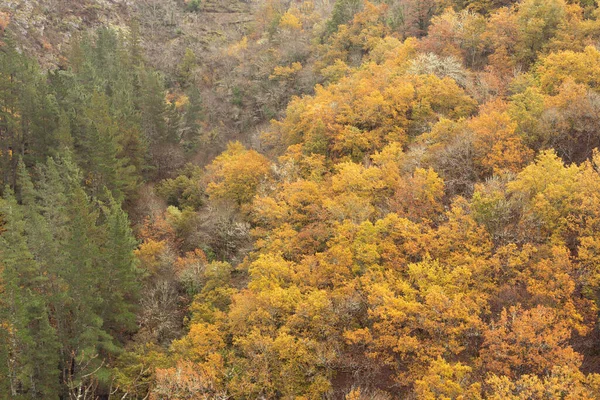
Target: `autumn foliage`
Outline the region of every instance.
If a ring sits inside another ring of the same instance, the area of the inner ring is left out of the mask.
[[[599,309],[600,305],[600,119],[600,10],[594,2],[549,0],[447,2],[422,0],[400,1],[337,0],[329,9],[318,2],[269,1],[257,9],[254,31],[223,49],[224,64],[248,78],[246,93],[260,91],[254,105],[284,105],[252,140],[229,142],[224,151],[205,166],[188,165],[147,186],[146,198],[153,200],[136,223],[137,247],[128,252],[134,262],[141,291],[136,329],[111,363],[114,393],[157,399],[472,399],[600,399]],[[178,68],[178,85],[193,85],[194,58],[188,52],[186,68]],[[6,238],[0,246],[0,265],[16,266]],[[23,247],[22,263],[35,261],[17,235],[11,241]],[[10,195],[0,204],[5,215],[17,200]],[[0,325],[0,338],[12,336],[12,325]],[[243,109],[246,96],[232,100],[232,109]],[[244,60],[256,61],[257,72],[244,69]],[[21,233],[30,229],[12,222],[7,227]]]
[[[597,368],[581,369],[587,359],[595,360],[594,342],[599,298],[597,263],[600,247],[595,237],[600,226],[597,204],[599,185],[596,122],[596,49],[588,44],[597,35],[596,22],[576,3],[526,1],[512,5],[474,3],[466,9],[430,8],[432,14],[410,14],[430,27],[421,39],[395,36],[386,19],[391,8],[370,3],[326,37],[315,65],[325,80],[312,94],[292,98],[284,115],[263,134],[271,160],[234,143],[206,169],[207,192],[212,202],[228,201],[237,206],[250,225],[254,246],[235,270],[245,281],[218,307],[209,294],[194,297],[188,334],[171,344],[172,368],[160,369],[154,394],[169,392],[181,399],[192,385],[200,396],[224,392],[235,398],[320,398],[343,395],[347,399],[382,398],[450,399],[550,398],[560,391],[576,398],[594,398],[599,394]],[[305,30],[299,10],[291,9],[278,21],[281,31]],[[290,80],[307,66],[293,63],[273,69],[269,80]],[[563,41],[570,33],[576,44],[567,50]],[[416,34],[419,23],[405,28]]]

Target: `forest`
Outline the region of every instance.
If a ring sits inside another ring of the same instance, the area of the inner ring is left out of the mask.
[[[0,399],[96,400],[271,400],[589,400],[600,399],[600,8],[595,0],[6,0],[0,3]]]

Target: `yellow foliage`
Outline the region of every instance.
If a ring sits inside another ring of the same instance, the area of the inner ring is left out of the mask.
[[[592,46],[587,46],[583,52],[576,52],[569,50],[550,54],[542,59],[536,73],[539,78],[541,89],[550,94],[555,94],[565,80],[570,79],[577,83],[583,84],[590,88],[595,89],[600,88],[600,51]]]
[[[207,191],[211,202],[233,203],[252,226],[253,247],[235,269],[227,263],[208,263],[202,251],[180,254],[173,264],[180,280],[187,272],[199,277],[201,289],[190,308],[189,332],[169,349],[176,367],[157,372],[157,393],[176,398],[191,388],[207,398],[223,393],[232,398],[316,399],[346,393],[346,399],[389,398],[363,382],[402,387],[396,395],[419,399],[528,399],[559,398],[559,392],[577,398],[597,398],[600,378],[579,372],[582,358],[571,346],[573,331],[584,337],[596,323],[600,288],[600,155],[584,162],[599,141],[594,123],[600,72],[600,51],[589,45],[599,30],[588,9],[559,0],[525,0],[514,6],[494,10],[491,2],[475,1],[465,10],[450,9],[434,17],[427,38],[402,40],[391,33],[387,6],[369,3],[349,22],[321,39],[318,58],[275,57],[287,52],[282,38],[309,34],[308,26],[320,29],[317,5],[308,2],[286,11],[285,4],[274,0],[266,3],[255,35],[229,47],[228,55],[239,56],[264,45],[275,59],[260,72],[274,82],[269,88],[283,91],[292,83],[301,86],[310,76],[312,66],[321,74],[313,94],[292,98],[281,121],[273,122],[269,134],[276,162],[234,142],[206,168]],[[136,254],[144,268],[156,268],[164,252],[176,247],[166,226],[179,226],[183,214],[172,208],[161,221],[147,228]],[[417,59],[439,61],[433,73],[414,67]],[[564,145],[580,140],[588,149],[569,152]],[[354,371],[357,382],[347,383],[343,371]]]
[[[412,177],[400,179],[396,188],[393,198],[390,199],[390,204],[395,212],[402,216],[414,220],[418,220],[430,218],[442,212],[443,208],[441,201],[444,194],[444,182],[434,170],[430,169],[426,170],[421,168],[416,168]]]
[[[420,400],[436,400],[440,399],[457,400],[477,400],[482,399],[481,394],[481,383],[473,383],[472,368],[461,363],[451,364],[442,358],[438,358],[432,362],[426,374],[420,379],[415,382],[415,388],[416,398]]]
[[[538,156],[535,163],[528,166],[519,173],[516,180],[508,185],[509,192],[518,193],[526,198],[526,205],[525,212],[538,219],[542,224],[541,228],[544,229],[544,233],[552,236],[554,240],[558,240],[563,234],[567,226],[567,216],[574,212],[573,208],[572,195],[577,192],[577,183],[581,168],[575,165],[566,167],[553,151],[545,151]]]
[[[196,323],[191,325],[188,334],[182,339],[174,341],[171,346],[172,351],[193,362],[199,363],[207,361],[212,354],[216,354],[226,346],[222,338],[222,334],[215,325],[204,323]]]
[[[240,206],[243,204],[251,202],[256,194],[261,181],[267,178],[270,170],[270,165],[266,158],[255,151],[245,149],[241,143],[237,142],[229,143],[226,151],[217,157],[207,168],[207,179],[208,181],[207,192],[213,200],[226,200],[231,201]]]
[[[142,268],[152,273],[157,271],[161,263],[160,257],[164,253],[167,248],[166,242],[162,241],[155,241],[152,239],[148,239],[141,244],[139,248],[134,251],[134,253],[140,262]]]
[[[281,18],[278,26],[282,29],[286,29],[292,31],[298,31],[302,30],[302,21],[293,13],[288,10]]]
[[[241,53],[247,49],[249,45],[248,39],[245,35],[240,41],[233,44],[229,46],[226,50],[226,54],[229,56],[240,56],[240,52]]]
[[[550,374],[541,377],[534,375],[525,375],[517,380],[511,379],[506,376],[491,375],[487,380],[485,384],[489,385],[489,392],[486,398],[493,400],[532,400],[555,399],[562,398],[571,399],[592,400],[600,397],[600,375],[594,374],[585,375],[578,369],[569,367],[557,366],[552,369]]]
[[[344,61],[337,59],[333,64],[322,69],[321,73],[326,80],[332,83],[334,83],[338,81],[342,78],[348,75],[351,71],[351,69]]]
[[[366,155],[372,154],[391,142],[407,143],[409,134],[419,134],[426,130],[443,115],[455,119],[467,116],[473,112],[475,104],[452,79],[429,76],[402,75],[403,67],[371,64],[324,88],[318,85],[314,96],[294,99],[288,107],[285,119],[276,125],[281,132],[281,137],[287,146],[303,142],[304,153],[314,153],[327,155],[334,160],[350,159],[359,162]]]
[[[496,102],[488,106],[487,110],[469,121],[468,125],[474,134],[473,144],[477,155],[476,162],[480,165],[482,177],[492,173],[499,174],[506,172],[517,172],[530,162],[534,152],[524,145],[520,136],[515,133],[517,125],[502,108],[506,108],[504,104]]]
[[[302,69],[302,65],[298,62],[294,62],[289,66],[276,66],[273,71],[273,72],[269,77],[270,80],[282,80],[289,79],[298,73]]]

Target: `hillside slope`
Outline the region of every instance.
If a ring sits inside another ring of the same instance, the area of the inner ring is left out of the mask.
[[[268,0],[257,2],[202,0],[141,0],[129,2],[77,2],[41,17],[40,2],[11,3],[0,20],[0,398],[69,398],[353,400],[529,400],[600,399],[600,9],[595,2],[555,0]],[[71,27],[57,23],[63,16],[81,21]]]

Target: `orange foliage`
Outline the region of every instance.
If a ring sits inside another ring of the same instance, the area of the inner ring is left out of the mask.
[[[188,271],[193,270],[197,272],[205,267],[208,262],[205,254],[201,249],[196,249],[191,252],[186,252],[185,257],[178,257],[175,263],[175,268],[176,272],[180,275]]]
[[[179,361],[176,367],[165,369],[157,369],[155,383],[149,398],[157,400],[166,398],[175,400],[194,399],[202,399],[206,400],[213,399],[224,393],[220,387],[220,376],[223,372],[222,360],[217,354],[210,359],[210,363],[198,364],[187,361]]]
[[[139,236],[144,239],[159,241],[163,241],[175,244],[178,242],[174,228],[168,221],[164,213],[162,214],[156,214],[146,218],[145,219],[139,232]]]
[[[3,32],[4,32],[6,28],[9,24],[11,19],[9,14],[5,12],[0,12],[0,31]]]
[[[498,321],[494,322],[484,333],[484,343],[480,354],[482,367],[486,371],[507,376],[511,378],[517,378],[525,374],[547,374],[556,366],[565,366],[573,368],[579,368],[583,357],[574,351],[568,344],[571,334],[567,324],[561,319],[553,309],[542,306],[538,306],[529,310],[523,310],[520,306],[503,310]]]
[[[506,172],[519,172],[523,166],[530,162],[534,152],[525,146],[520,136],[515,133],[516,125],[505,111],[507,105],[498,101],[487,105],[483,108],[478,116],[469,121],[469,127],[474,133],[473,143],[476,153],[476,162],[481,167],[481,176],[488,176],[492,173],[499,174]]]

